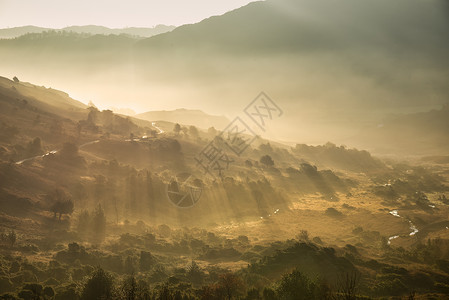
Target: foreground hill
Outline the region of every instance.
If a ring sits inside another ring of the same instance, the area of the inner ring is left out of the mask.
[[[328,143],[321,146],[301,144],[291,147],[259,138],[238,155],[226,148],[233,139],[232,135],[212,129],[205,131],[181,123],[179,128],[168,122],[154,123],[115,114],[111,111],[88,107],[60,91],[0,77],[0,294],[7,299],[47,296],[59,299],[89,299],[99,291],[123,300],[125,294],[138,291],[142,296],[199,299],[222,299],[224,289],[232,287],[231,299],[248,294],[248,298],[298,299],[297,295],[307,295],[307,299],[322,299],[331,295],[337,299],[347,294],[368,297],[407,296],[411,293],[439,297],[447,293],[449,273],[448,212],[448,166],[443,162],[438,165],[388,161],[374,157],[368,152]],[[215,154],[221,154],[213,164],[206,162]],[[97,289],[98,281],[107,283],[105,289]],[[246,136],[237,136],[239,144]]]

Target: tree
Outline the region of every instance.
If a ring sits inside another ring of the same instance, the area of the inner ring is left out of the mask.
[[[181,128],[180,124],[176,123],[174,126],[173,130],[177,136],[178,134],[179,136],[180,131],[181,133]]]
[[[37,300],[41,299],[43,289],[42,285],[35,283],[27,283],[29,284],[25,284],[21,291],[18,295],[20,298],[32,300]]]
[[[105,272],[102,268],[98,267],[93,273],[91,277],[87,282],[84,287],[81,295],[81,299],[84,300],[112,299],[113,281],[112,276]]]
[[[49,200],[53,202],[53,205],[51,206],[51,210],[54,214],[55,219],[58,213],[59,215],[59,220],[61,220],[62,215],[65,214],[72,214],[74,209],[74,204],[73,202],[67,194],[61,189],[57,189],[47,196]]]
[[[202,282],[204,273],[203,272],[196,262],[192,260],[191,264],[187,267],[187,276],[190,281],[195,284],[201,284]]]
[[[232,273],[226,273],[219,276],[219,285],[220,289],[222,289],[226,298],[226,299],[230,300],[239,294],[243,287],[243,283],[241,279],[236,275]]]
[[[299,300],[320,299],[324,299],[328,298],[329,291],[328,287],[315,281],[313,281],[309,278],[296,269],[291,273],[284,275],[277,286],[276,291],[280,299],[284,299],[288,300],[292,299]]]
[[[270,155],[265,155],[261,157],[260,160],[261,163],[268,167],[274,166],[274,162]]]
[[[360,279],[358,273],[354,272],[350,273],[341,274],[344,276],[340,276],[337,284],[338,286],[338,292],[337,292],[341,299],[348,300],[357,299],[357,296],[356,296]]]
[[[28,155],[32,156],[35,155],[40,155],[43,153],[41,143],[41,139],[38,137],[37,137],[32,140],[34,141],[29,142],[27,148]]]
[[[213,127],[210,127],[208,130],[208,135],[213,138],[217,135],[218,135],[219,132]]]
[[[55,202],[52,206],[52,213],[53,211],[56,218],[56,214],[59,213],[59,218],[57,219],[61,220],[62,215],[67,214],[72,214],[74,209],[74,204],[72,200],[68,199],[66,200]]]
[[[106,233],[106,218],[103,210],[100,204],[98,206],[94,212],[92,218],[91,227],[92,227],[94,231],[93,240],[95,242],[100,243],[105,239]]]
[[[19,81],[19,79],[15,76],[14,75],[13,80],[14,82],[18,83]]]
[[[79,300],[80,298],[77,291],[78,288],[76,284],[72,283],[73,284],[66,285],[58,288],[54,299],[57,300]]]
[[[194,126],[193,125],[189,127],[189,135],[196,139],[197,138],[199,137],[199,133],[198,129]]]
[[[129,275],[124,281],[121,288],[122,292],[123,299],[128,300],[136,300],[137,298],[137,283],[134,275]]]
[[[297,236],[298,240],[307,242],[308,240],[309,242],[309,235],[307,230],[300,230],[300,232]]]
[[[52,287],[51,287],[48,286],[44,288],[43,293],[44,297],[47,299],[52,299],[54,297],[55,293]]]
[[[142,250],[140,254],[139,266],[141,271],[146,271],[150,270],[154,263],[154,258],[150,252]]]
[[[17,239],[17,236],[14,230],[12,230],[8,233],[7,238],[7,239],[11,245],[11,247],[13,247]]]
[[[87,210],[84,210],[79,214],[78,219],[78,223],[77,230],[79,235],[82,236],[86,237],[89,231],[90,219],[90,215],[88,211]]]

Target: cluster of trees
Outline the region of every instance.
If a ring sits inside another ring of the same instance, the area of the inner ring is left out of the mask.
[[[379,160],[371,156],[369,152],[363,150],[349,149],[344,146],[337,146],[334,144],[329,142],[324,145],[318,146],[309,146],[305,144],[297,144],[292,150],[293,153],[298,156],[309,161],[318,162],[327,166],[332,167],[359,172],[368,172],[385,169],[385,165]]]
[[[54,213],[54,218],[56,218],[58,213],[59,214],[58,219],[61,220],[62,215],[70,215],[73,213],[74,209],[74,203],[62,189],[57,189],[47,195],[47,200],[51,203],[50,211]]]
[[[79,138],[84,131],[95,133],[103,132],[109,134],[117,134],[121,135],[126,136],[130,135],[131,133],[140,132],[140,128],[129,119],[130,118],[120,116],[115,114],[110,110],[105,110],[101,111],[93,105],[87,108],[89,112],[86,120],[82,120],[77,123],[77,131]]]
[[[0,299],[125,299],[246,299],[250,300],[313,299],[370,299],[359,295],[382,296],[403,296],[414,290],[421,292],[447,293],[449,286],[445,282],[449,276],[448,243],[444,239],[430,240],[425,244],[420,244],[409,251],[399,248],[383,247],[384,255],[382,262],[362,257],[359,247],[350,245],[337,249],[320,246],[312,242],[322,243],[317,237],[311,238],[306,230],[299,231],[298,240],[290,240],[263,245],[253,245],[246,235],[230,239],[199,229],[174,229],[162,224],[151,233],[136,235],[128,233],[102,247],[96,246],[89,249],[75,242],[69,243],[67,249],[58,251],[50,263],[30,262],[21,257],[0,256],[0,294],[6,292]],[[247,260],[260,254],[257,260],[251,260],[248,266],[234,272],[214,266],[200,264],[193,260],[186,265],[173,257],[216,251],[217,256],[210,256],[211,261],[228,261],[227,255],[235,248],[248,250],[237,259]],[[410,270],[386,263],[386,260],[415,262],[438,268],[437,271]],[[353,233],[367,239],[376,239],[376,233],[356,228]],[[94,215],[102,215],[99,208],[85,220],[90,223],[94,230],[101,230],[101,224],[93,223]]]
[[[17,294],[18,298],[10,293],[2,295],[0,299],[15,300],[13,299],[38,300],[52,299],[59,300],[153,300],[229,300],[235,299],[252,300],[281,300],[286,299],[290,300],[339,299],[357,299],[357,281],[349,277],[338,291],[333,292],[327,283],[319,279],[312,279],[296,269],[289,273],[285,274],[276,282],[270,286],[255,288],[257,287],[248,288],[239,274],[229,272],[221,274],[214,283],[197,288],[191,286],[168,281],[152,288],[145,280],[136,278],[135,274],[118,279],[98,266],[92,273],[84,284],[77,289],[70,285],[55,290],[52,286],[44,286],[38,283],[26,283]]]
[[[198,139],[200,136],[200,134],[198,128],[192,125],[188,127],[184,126],[179,125],[181,124],[176,123],[174,126],[173,131],[174,132],[176,136],[180,136],[182,134],[187,137],[190,137],[194,139]]]
[[[96,209],[91,213],[87,210],[83,210],[80,214],[78,220],[77,231],[81,238],[88,240],[96,244],[103,242],[106,236],[106,217],[101,205],[98,205]]]

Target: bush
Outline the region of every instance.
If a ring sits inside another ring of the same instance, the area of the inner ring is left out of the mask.
[[[321,299],[325,299],[327,294],[329,293],[329,289],[325,286],[315,281],[313,281],[309,278],[296,269],[292,273],[284,275],[278,284],[276,291],[280,299],[291,300],[300,300]]]
[[[113,277],[100,268],[97,268],[93,274],[84,287],[81,297],[82,300],[112,299],[113,283]]]
[[[261,157],[260,160],[261,163],[268,167],[274,166],[274,162],[270,155],[265,155]]]
[[[343,213],[342,213],[336,209],[332,207],[328,208],[327,208],[325,212],[326,215],[331,217],[340,218],[338,217],[343,217]]]

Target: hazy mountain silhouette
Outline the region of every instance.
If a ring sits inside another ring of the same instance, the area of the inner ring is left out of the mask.
[[[447,32],[449,23],[447,1],[437,0],[424,2],[415,0],[410,1],[402,0],[393,2],[384,0],[359,2],[355,0],[348,0],[336,2],[328,0],[312,1],[282,0],[271,0],[260,2],[255,2],[220,16],[211,17],[196,24],[181,26],[169,33],[139,42],[143,46],[160,48],[165,51],[184,47],[197,49],[205,46],[226,52],[237,53],[243,51],[244,54],[251,55],[258,53],[310,51],[338,51],[358,47],[373,47],[397,54],[406,49],[409,54],[424,50],[441,54],[449,44],[448,40],[442,38]]]
[[[225,128],[230,121],[226,117],[222,116],[209,115],[200,110],[177,109],[170,111],[151,111],[135,115],[135,117],[141,119],[149,121],[159,121],[159,120],[189,125],[193,125],[205,129],[207,129],[212,126],[219,130]]]
[[[353,139],[368,145],[378,152],[389,153],[402,153],[425,154],[430,155],[435,154],[446,153],[449,146],[449,108],[447,104],[443,108],[436,110],[411,114],[393,115],[389,116],[381,123],[374,127],[364,130],[361,135]]]
[[[92,25],[86,25],[84,26],[72,26],[66,27],[59,29],[40,27],[34,26],[23,26],[19,27],[7,28],[0,29],[0,38],[15,38],[28,33],[41,33],[45,31],[53,30],[74,32],[78,33],[97,34],[102,34],[106,35],[113,34],[126,34],[134,36],[145,37],[150,37],[159,34],[171,31],[175,28],[175,26],[157,25],[151,28],[141,27],[113,28],[115,29],[102,26]]]
[[[95,102],[109,106],[123,106],[123,101],[132,101],[140,107],[158,107],[159,99],[165,102],[161,108],[198,107],[213,114],[237,115],[262,90],[272,96],[284,110],[283,124],[272,128],[276,135],[270,137],[282,140],[300,140],[311,143],[337,142],[358,134],[364,128],[379,124],[386,115],[394,113],[416,113],[438,108],[447,100],[448,89],[449,63],[445,56],[449,49],[449,23],[447,2],[443,0],[358,1],[354,0],[334,1],[326,0],[312,1],[272,0],[252,3],[223,15],[209,18],[196,24],[180,26],[172,31],[145,39],[135,39],[129,36],[115,36],[72,34],[29,35],[15,40],[0,40],[0,55],[4,60],[5,75],[24,77],[31,81],[36,77],[68,90],[96,96]]]

